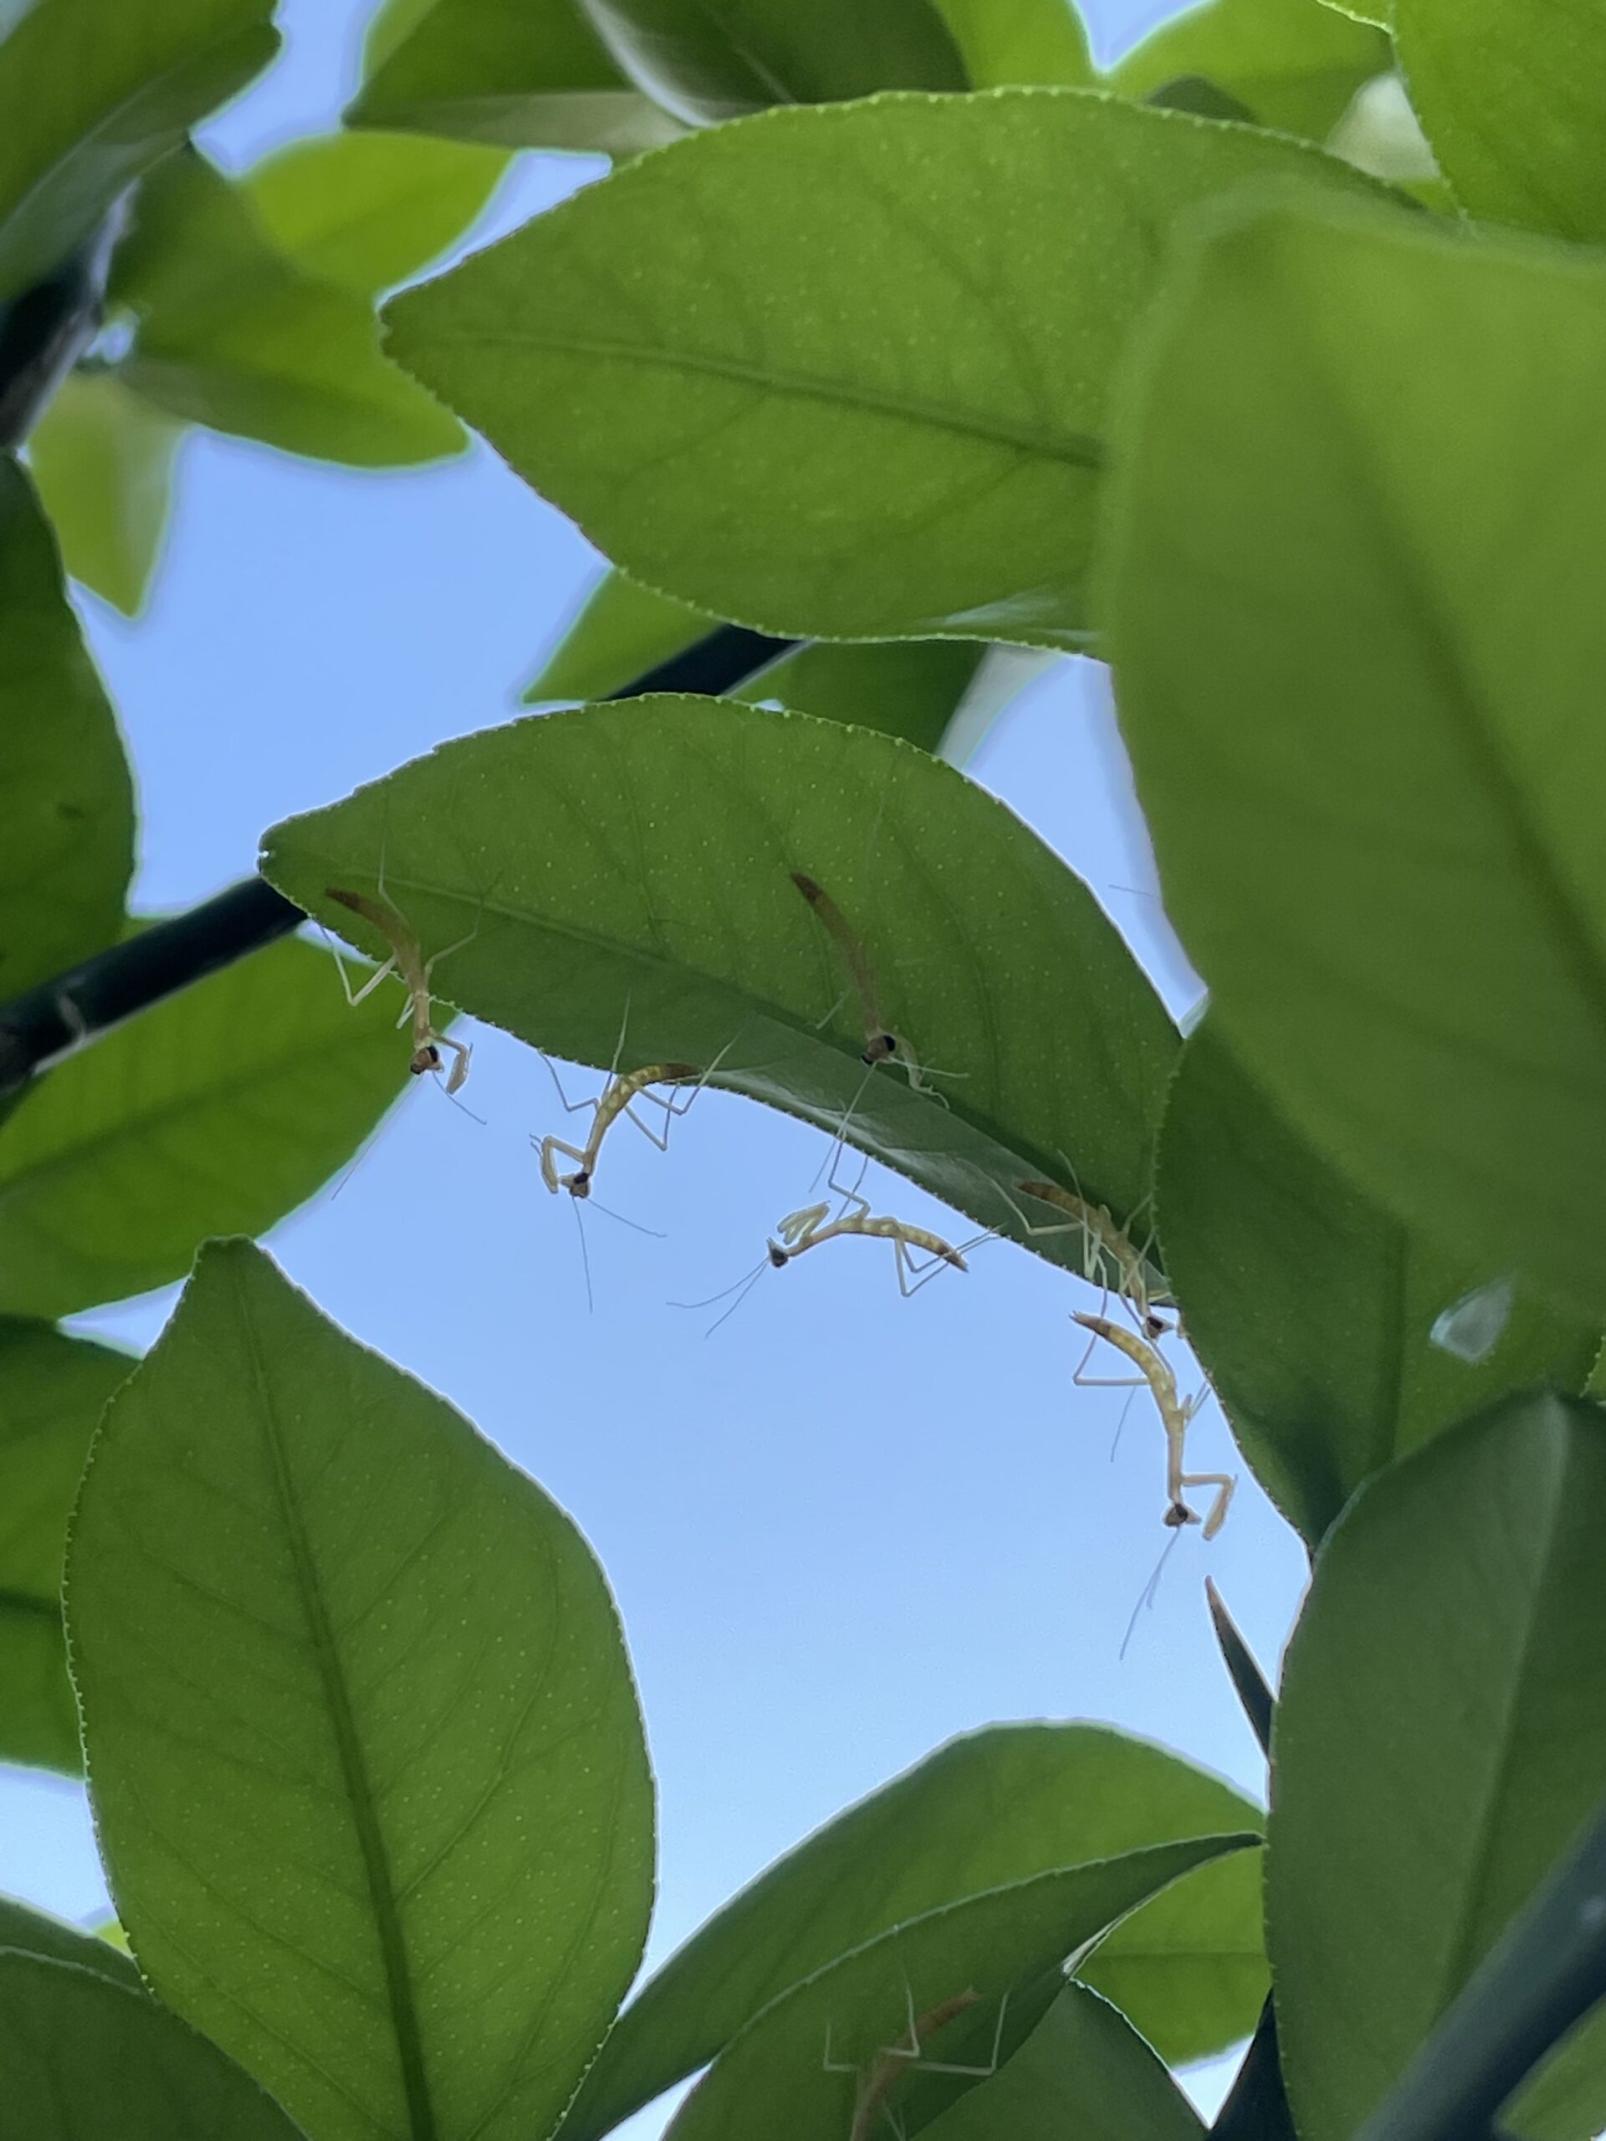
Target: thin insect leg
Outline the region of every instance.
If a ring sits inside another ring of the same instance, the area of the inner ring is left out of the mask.
[[[838,1016],[853,991],[849,989],[844,989],[822,1018],[814,1023],[812,1030],[819,1033]]]
[[[900,1237],[892,1237],[900,1290],[905,1299],[911,1298],[943,1270],[950,1267],[948,1259],[933,1254],[922,1264],[916,1264],[913,1252]]]
[[[922,2054],[920,2065],[928,2072],[985,2078],[997,2072],[1008,2006],[1009,1994],[1007,1988],[1001,1998],[990,2058],[984,2065],[935,2061]]]
[[[858,2074],[858,2063],[833,2060],[832,2055],[832,2023],[828,2020],[826,2025],[824,2049],[822,2056],[822,2069],[828,2073]]]
[[[590,1110],[594,1112],[599,1103],[597,1097],[589,1097],[573,1102],[568,1101],[553,1061],[543,1052],[538,1050],[540,1059],[547,1069],[555,1088],[561,1105],[570,1114]]]
[[[870,1156],[867,1152],[861,1155],[859,1169],[851,1187],[838,1178],[834,1160],[827,1182],[828,1188],[847,1203],[859,1206],[862,1212],[868,1210],[868,1204],[861,1194],[863,1184],[870,1162]],[[838,1144],[836,1156],[839,1160],[845,1152],[845,1145]]]
[[[394,952],[354,990],[343,957],[336,941],[328,930],[318,923],[319,929],[334,960],[349,1005],[354,1008],[360,1006],[379,985],[396,971],[396,958]],[[403,1009],[402,1018],[406,1017],[410,1004]]]
[[[866,1067],[849,1105],[840,1120],[828,1146],[826,1155],[810,1185],[811,1191],[816,1188],[829,1169],[834,1172],[837,1161],[845,1147],[847,1130],[853,1119],[876,1066],[871,1065]]]
[[[665,1106],[665,1119],[661,1130],[654,1129],[652,1125],[634,1113],[634,1100],[622,1112],[641,1133],[660,1151],[668,1153],[670,1121],[674,1111]],[[634,1098],[650,1097],[656,1101],[656,1096],[638,1095]]]
[[[1160,1584],[1166,1564],[1182,1535],[1181,1528],[1173,1530],[1158,1560],[1151,1576],[1140,1595],[1131,1615],[1118,1652],[1118,1659],[1123,1661],[1135,1633],[1140,1617],[1146,1609],[1151,1610],[1156,1601]]]
[[[1218,1534],[1226,1518],[1237,1484],[1235,1477],[1222,1474],[1183,1474],[1178,1482],[1182,1488],[1197,1487],[1214,1487],[1217,1491],[1213,1504],[1203,1523],[1202,1538],[1208,1542]]]

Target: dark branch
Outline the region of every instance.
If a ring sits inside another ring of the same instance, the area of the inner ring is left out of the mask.
[[[619,699],[661,692],[684,692],[718,697],[738,686],[800,643],[725,624],[610,696]]]
[[[107,273],[122,218],[119,208],[52,273],[26,291],[0,305],[0,449],[11,453],[23,444],[51,398],[99,328]]]

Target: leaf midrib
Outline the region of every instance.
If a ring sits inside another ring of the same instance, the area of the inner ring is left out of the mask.
[[[403,1924],[378,1809],[369,1781],[362,1743],[318,1575],[303,1526],[273,1397],[242,1282],[235,1276],[237,1310],[255,1388],[298,1591],[325,1699],[374,1915],[387,1996],[412,2141],[441,2141],[430,2091]]]

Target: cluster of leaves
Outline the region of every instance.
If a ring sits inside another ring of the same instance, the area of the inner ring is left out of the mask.
[[[622,1639],[599,1571],[570,1523],[442,1402],[335,1330],[243,1241],[204,1248],[173,1325],[138,1367],[51,1320],[180,1275],[206,1236],[259,1233],[338,1167],[398,1089],[405,1057],[377,1000],[351,1012],[300,942],[255,952],[31,1082],[0,1136],[0,1754],[88,1772],[109,1881],[134,1955],[0,1905],[0,2067],[19,2128],[50,2141],[221,2132],[327,2141],[592,2140],[699,2068],[674,2141],[1199,2135],[1170,2069],[1257,2031],[1218,2134],[1370,2141],[1586,2141],[1606,2117],[1600,1845],[1566,1858],[1606,1780],[1606,1426],[1587,1392],[1606,1301],[1606,1242],[1590,1159],[1606,1151],[1606,875],[1595,836],[1602,543],[1606,8],[1395,0],[1386,22],[1310,0],[1210,0],[1101,73],[1065,0],[389,0],[344,131],[228,179],[187,138],[273,51],[269,0],[43,0],[0,21],[0,289],[9,333],[71,262],[105,275],[107,316],[0,485],[0,737],[12,858],[0,884],[0,979],[13,995],[126,937],[133,786],[64,591],[62,566],[130,609],[148,581],[177,428],[195,423],[366,466],[451,452],[473,424],[617,566],[530,696],[599,701],[725,625],[795,642],[728,700],[655,695],[536,716],[465,739],[265,838],[266,876],[327,926],[364,934],[330,885],[386,893],[424,948],[452,944],[451,999],[539,1048],[604,1065],[629,1007],[627,1067],[672,1059],[852,1139],[976,1220],[1079,1272],[1082,1241],[1023,1229],[1019,1184],[1066,1175],[1134,1232],[1152,1204],[1166,1281],[1250,1464],[1313,1555],[1276,1705],[1225,1623],[1227,1654],[1270,1755],[1270,1817],[1178,1757],[1087,1725],[989,1730],[945,1750],[814,1837],[715,1917],[621,2013],[647,1929],[654,1847],[648,1759]],[[1212,1002],[1185,1040],[1077,877],[953,765],[1021,669],[1000,647],[1108,659],[1169,904]],[[434,282],[373,308],[464,229],[517,147],[610,154],[612,175]],[[861,1066],[864,1030],[796,871],[854,918],[895,1028],[952,1074],[944,1092]]]

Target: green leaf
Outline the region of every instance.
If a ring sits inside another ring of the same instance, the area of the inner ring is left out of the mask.
[[[1213,2141],[1298,2141],[1282,2078],[1274,2001],[1269,1995],[1236,2077],[1211,2130]]]
[[[1259,1854],[1246,1853],[1211,1862],[1162,1892],[1123,1921],[1076,1974],[1115,2003],[1167,2063],[1178,2066],[1224,2052],[1250,2034],[1267,1992],[1268,1979],[1263,1930]]]
[[[394,1099],[406,1076],[406,1039],[393,1031],[395,1002],[381,991],[355,1011],[347,1004],[327,951],[289,938],[267,947],[148,1010],[34,1082],[0,1132],[0,1309],[33,1317],[61,1315],[168,1283],[187,1270],[199,1242],[214,1232],[266,1230],[301,1203],[346,1162]]]
[[[1178,1836],[1259,1826],[1260,1814],[1241,1794],[1162,1750],[1096,1726],[1074,1724],[995,1727],[955,1741],[827,1825],[750,1885],[677,1952],[619,2019],[563,2126],[564,2141],[591,2141],[716,2055],[769,2003],[817,1971],[903,1922],[1066,1865],[1109,1858]],[[1244,1869],[1237,1886],[1259,1898],[1255,1856],[1244,1852],[1223,1863]],[[1212,1864],[1177,1885],[1177,1894],[1216,1869]],[[1156,2013],[1152,1997],[1141,2021]]]
[[[18,18],[0,44],[0,299],[25,290],[59,264],[91,232],[128,186],[181,144],[189,129],[259,72],[275,54],[279,40],[270,25],[275,0],[124,0],[110,9],[100,0],[46,0]]]
[[[789,652],[756,673],[731,696],[746,703],[784,705],[818,717],[846,722],[907,740],[935,756],[977,676],[985,651],[973,642],[915,641],[883,645],[815,643]]]
[[[1091,86],[1097,78],[1082,20],[1073,0],[937,0],[960,49],[970,82],[977,90],[1010,85]]]
[[[1606,0],[1514,7],[1491,0],[1394,0],[1393,25],[1402,71],[1433,150],[1460,203],[1474,215],[1525,226],[1585,243],[1606,242],[1606,149],[1600,121],[1600,86],[1606,79]]]
[[[1089,637],[1088,574],[1110,376],[1156,280],[1168,224],[1203,197],[1262,177],[1376,192],[1349,167],[1281,138],[1063,89],[948,98],[886,97],[850,105],[776,111],[690,138],[618,172],[386,309],[392,350],[630,573],[700,608],[786,637],[992,637],[1075,648]],[[741,304],[708,303],[707,290],[740,289]]]
[[[576,0],[439,0],[425,9],[412,0],[391,1],[370,33],[364,84],[344,116],[347,126],[418,132],[512,148],[539,147],[629,154],[674,138],[679,125],[627,82]]]
[[[851,1109],[851,1138],[988,1227],[1009,1227],[1015,1214],[998,1187],[1065,1170],[1058,1150],[1070,1151],[1085,1195],[1127,1216],[1146,1198],[1154,1134],[1178,1039],[1157,997],[1085,886],[1007,810],[951,769],[896,741],[830,722],[690,698],[650,697],[529,719],[453,742],[339,804],[272,830],[263,869],[290,896],[375,951],[380,944],[326,888],[375,889],[382,851],[387,889],[427,952],[473,935],[435,977],[454,1002],[569,1060],[628,1068],[674,1060],[718,1069],[716,1082],[835,1129]],[[791,878],[808,874],[833,901],[873,968],[876,1026],[897,1032],[933,1078],[916,1091],[895,1063],[866,1075],[867,1025],[837,947]],[[1032,1245],[1080,1271],[1080,1238],[1055,1233]],[[1032,959],[1020,958],[1021,914],[1032,916]]]
[[[1287,1656],[1274,1736],[1274,1790],[1267,1856],[1267,1924],[1288,2093],[1303,2141],[1347,2141],[1388,2092],[1440,2015],[1594,1809],[1606,1769],[1606,1652],[1598,1637],[1606,1612],[1606,1424],[1594,1406],[1542,1396],[1512,1403],[1433,1443],[1368,1486],[1329,1537]],[[1605,2087],[1575,2141],[1582,2141],[1606,2117]]]
[[[320,280],[272,248],[246,193],[193,151],[170,160],[141,190],[135,227],[118,254],[112,296],[138,317],[134,348],[119,370],[129,386],[172,415],[294,452],[360,466],[410,465],[452,454],[464,443],[456,422],[381,355],[370,304],[350,289]]]
[[[1146,35],[1106,78],[1110,88],[1138,99],[1159,95],[1180,79],[1200,76],[1248,108],[1261,124],[1320,142],[1339,121],[1364,83],[1393,64],[1388,35],[1309,0],[1205,0]]]
[[[131,777],[117,725],[65,594],[56,547],[28,478],[14,462],[0,458],[0,790],[4,843],[0,855],[0,995],[12,996],[115,940],[133,860],[134,815]]]
[[[613,1605],[594,1559],[570,1521],[442,1400],[338,1331],[256,1251],[238,1241],[207,1248],[170,1327],[109,1409],[80,1497],[69,1562],[68,1612],[97,1824],[120,1917],[144,1973],[161,1997],[255,2074],[320,2141],[525,2141],[554,2125],[638,1964],[653,1882],[651,1785],[633,1685]]]
[[[61,1579],[68,1520],[89,1445],[105,1403],[135,1365],[133,1358],[89,1340],[66,1335],[47,1325],[0,1317],[0,1759],[76,1773],[82,1768],[77,1712],[68,1673],[61,1613]],[[10,1944],[0,1921],[0,1944]]]
[[[1512,1390],[1544,1383],[1581,1390],[1600,1345],[1598,1323],[1563,1312],[1524,1292],[1479,1360],[1460,1358],[1434,1340],[1435,1326],[1457,1303],[1505,1275],[1471,1253],[1422,1237],[1355,1187],[1288,1125],[1241,1067],[1211,1017],[1187,1039],[1162,1131],[1157,1179],[1158,1216],[1170,1285],[1185,1309],[1189,1337],[1226,1408],[1238,1442],[1266,1490],[1314,1547],[1357,1487],[1402,1454]]]
[[[717,628],[720,621],[613,571],[604,572],[523,694],[524,704],[566,700],[583,701],[609,697]]]
[[[1179,284],[1135,370],[1123,478],[1109,533],[1117,696],[1173,919],[1211,991],[1223,1035],[1292,1121],[1398,1212],[1493,1275],[1524,1268],[1586,1313],[1606,1302],[1606,1227],[1588,1156],[1606,1140],[1606,852],[1596,836],[1606,760],[1593,678],[1606,667],[1606,617],[1577,562],[1606,549],[1606,442],[1593,413],[1606,357],[1606,271],[1588,258],[1466,244],[1417,221],[1302,215],[1289,206],[1224,231]]]
[[[1256,1657],[1236,1625],[1213,1580],[1207,1576],[1205,1590],[1214,1632],[1238,1700],[1263,1755],[1269,1760],[1272,1727],[1275,1711],[1275,1698]]]
[[[205,2040],[136,1989],[114,1983],[101,1973],[36,1956],[0,1951],[0,2068],[6,2076],[6,2119],[13,2132],[34,2141],[220,2141],[295,2141],[296,2129],[275,2103]]]
[[[507,169],[508,158],[496,149],[377,132],[332,134],[299,140],[253,167],[240,183],[271,244],[308,274],[351,290],[366,300],[417,275],[457,243],[482,212]]]
[[[130,391],[114,371],[81,371],[71,374],[56,391],[28,442],[29,462],[42,503],[51,520],[67,572],[130,618],[141,610],[160,555],[170,507],[173,465],[183,427]]]
[[[16,1951],[40,1959],[68,1963],[101,1976],[112,1984],[138,1990],[139,1976],[131,1959],[96,1936],[11,1897],[0,1895],[0,1951]]]
[[[1067,1986],[1013,2057],[924,2129],[931,2141],[1092,2141],[1197,2141],[1204,2131],[1201,2121],[1154,2052],[1116,2009],[1078,1985]]]
[[[1067,1956],[1175,1878],[1253,1839],[1211,1835],[1056,1870],[967,1897],[956,1904],[912,1918],[821,1970],[767,2006],[719,2058],[669,2127],[666,2141],[747,2141],[758,2132],[775,2141],[838,2141],[853,2123],[856,2098],[887,2047],[907,2041],[912,2019],[925,2056],[986,2069],[1012,2047],[1006,2026],[1022,2013],[1029,2028],[1042,2010],[1041,1985]],[[912,2133],[931,2123],[976,2081],[967,2075],[933,2072],[912,2060],[890,2078],[883,2105]],[[938,2028],[932,2016],[967,1994],[962,2037]]]
[[[884,89],[958,91],[968,86],[959,51],[934,0],[879,0],[869,9],[852,0],[817,0],[801,9],[791,0],[581,0],[586,13],[624,74],[665,111],[688,126],[712,126],[771,106],[817,103],[868,96]]]

